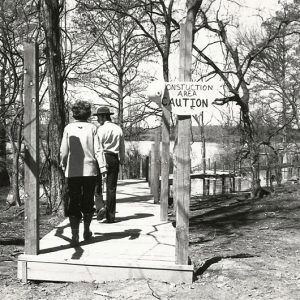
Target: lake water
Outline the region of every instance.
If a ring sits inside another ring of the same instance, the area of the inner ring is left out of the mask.
[[[136,141],[134,142],[126,142],[125,144],[126,150],[134,149],[139,151],[140,154],[144,156],[148,156],[150,152],[153,141]],[[220,144],[216,143],[206,143],[206,160],[210,159],[212,162],[216,160],[220,160],[220,155],[225,154],[225,151]],[[200,165],[202,161],[202,157],[201,142],[194,142],[191,146],[191,166],[192,168]],[[191,182],[191,194],[194,195],[203,194],[203,184],[201,179],[193,179]],[[242,190],[249,189],[251,182],[247,178],[243,178],[241,182]],[[221,193],[222,188],[222,184],[221,180],[216,180],[216,192],[217,194]],[[230,190],[230,183],[228,179],[225,184],[225,188],[226,192]],[[173,153],[174,143],[172,140],[170,143],[170,153]],[[213,181],[211,181],[210,186],[210,195],[213,191]]]
[[[135,141],[133,142],[125,142],[125,148],[129,150],[130,149],[137,149],[141,155],[145,156],[149,155],[151,149],[151,145],[155,142],[151,141]],[[224,151],[218,143],[206,143],[206,158],[211,160],[212,161],[217,159]],[[191,147],[191,167],[197,166],[197,165],[201,164],[202,155],[201,146],[201,142],[194,142]],[[172,154],[174,146],[174,142],[172,140],[170,143],[170,151]]]
[[[225,149],[223,149],[221,144],[215,143],[206,143],[206,160],[210,159],[211,162],[220,161],[222,155],[226,154]],[[125,146],[127,150],[132,149],[138,150],[140,154],[144,156],[148,156],[150,152],[153,141],[140,141],[138,142],[126,142]],[[201,142],[194,142],[191,146],[191,168],[201,165],[202,157]],[[191,183],[191,187],[192,195],[202,194],[203,192],[202,188],[203,184],[201,179],[193,179]],[[241,180],[241,191],[249,190],[251,186],[251,181],[249,177],[242,177]],[[262,186],[266,186],[266,171],[262,170],[260,174],[261,184]],[[216,185],[217,193],[220,193],[222,188],[221,184],[221,180],[217,180]],[[170,153],[173,153],[174,143],[172,140],[170,143]],[[225,191],[229,191],[230,187],[229,179],[226,183]],[[210,186],[210,195],[213,191],[213,182],[211,179]],[[238,188],[238,184],[236,179],[236,189]]]

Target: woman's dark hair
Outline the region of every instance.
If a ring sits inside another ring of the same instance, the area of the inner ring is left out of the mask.
[[[71,109],[73,114],[73,118],[77,120],[87,120],[91,115],[91,104],[88,102],[79,100],[74,103]]]

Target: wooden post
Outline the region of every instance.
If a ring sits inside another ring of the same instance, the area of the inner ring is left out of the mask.
[[[203,159],[202,157],[203,171],[203,183],[202,181],[203,189],[203,195],[206,195],[206,182],[205,178],[206,170],[206,161],[205,156]]]
[[[238,190],[240,193],[241,189],[241,175],[242,177],[241,169],[241,162],[239,162],[239,170],[238,175],[239,173],[238,186]]]
[[[191,123],[191,116],[178,116],[178,151],[176,151],[177,159],[177,166],[176,187],[178,198],[177,197],[176,226],[176,249],[175,253],[176,259],[176,264],[188,264],[189,225],[189,220],[190,188],[190,174],[191,170],[190,161],[190,147],[191,133],[190,129]],[[191,22],[185,24],[181,24],[180,29],[180,61],[179,80],[184,81],[190,81],[191,77],[192,47],[192,32],[193,26]]]
[[[24,170],[25,209],[25,254],[37,255],[39,250],[39,91],[38,60],[38,48],[36,44],[30,44],[26,43],[24,46],[24,138],[25,152],[24,163],[25,161]]]
[[[139,177],[140,179],[143,178],[143,159],[140,155],[139,162]]]
[[[236,183],[235,183],[236,169],[236,165],[234,161],[233,170],[233,176],[232,180],[233,180],[232,184],[233,188],[233,192],[237,191],[236,190],[235,187]]]
[[[151,146],[150,159],[150,190],[153,195],[153,185],[155,180],[154,179],[154,173],[155,163],[154,159],[155,145],[153,142]]]
[[[167,221],[168,217],[168,210],[169,188],[169,184],[170,162],[170,118],[171,114],[169,109],[162,104],[162,141],[161,164],[161,181],[160,204],[160,221]],[[169,94],[167,89],[165,89],[164,96],[165,98],[169,98]]]
[[[149,156],[146,156],[145,161],[145,168],[144,172],[146,181],[149,183],[149,169],[150,171],[149,163],[150,159],[149,161]]]
[[[177,202],[178,197],[177,188],[176,182],[178,181],[177,176],[178,175],[177,168],[177,164],[178,140],[178,123],[177,121],[175,128],[175,138],[173,152],[173,186],[172,184],[173,192],[173,210],[176,216],[177,212],[177,206],[178,200]]]
[[[154,203],[159,203],[159,186],[160,182],[159,178],[160,176],[160,128],[158,128],[155,135],[154,151],[153,160],[153,169],[154,167],[153,173],[152,190],[154,198]]]
[[[209,195],[210,191],[210,177],[208,177],[206,185],[206,194]],[[210,172],[211,168],[211,161],[209,157],[208,159],[208,169]]]
[[[221,178],[222,178],[222,182],[221,193],[224,194],[225,192],[225,177],[226,179],[225,174],[223,174]]]
[[[214,174],[213,189],[213,195],[217,194],[216,193],[216,184],[217,180],[216,173],[216,160],[214,163]]]

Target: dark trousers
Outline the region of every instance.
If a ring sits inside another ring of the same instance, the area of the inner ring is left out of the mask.
[[[94,213],[94,193],[96,181],[96,176],[86,176],[82,177],[72,177],[68,178],[67,183],[69,196],[69,200],[68,215],[71,216],[75,216],[81,218],[83,213],[84,214]]]
[[[101,175],[99,167],[98,168],[98,173],[96,181],[95,190],[95,204],[96,210],[99,210],[106,207],[106,205],[103,199],[102,179],[102,175]]]
[[[105,155],[107,166],[106,190],[107,195],[106,206],[106,217],[107,221],[114,221],[115,217],[116,209],[116,192],[118,176],[119,168],[119,162],[118,155],[111,153],[105,153]]]

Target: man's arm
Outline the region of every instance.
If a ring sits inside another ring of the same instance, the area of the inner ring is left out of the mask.
[[[122,134],[120,138],[119,156],[120,163],[122,166],[125,162],[125,141],[123,131]]]
[[[62,140],[60,148],[60,166],[61,166],[64,171],[67,165],[67,161],[69,152],[68,138],[68,134],[66,128],[64,131]]]
[[[104,152],[103,145],[101,140],[102,138],[102,134],[100,128],[98,128],[95,138],[95,154],[99,167],[101,175],[102,174],[107,172],[107,166],[105,157]]]

